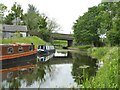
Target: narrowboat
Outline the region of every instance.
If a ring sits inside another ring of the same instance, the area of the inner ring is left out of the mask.
[[[55,53],[55,47],[53,46],[43,45],[39,45],[37,51],[39,54],[48,54]]]
[[[2,67],[0,67],[1,69],[5,69],[10,67],[14,67],[18,66],[23,65],[29,61],[31,61],[36,60],[37,56],[37,51],[36,51],[33,43],[31,44],[0,44],[0,50],[1,48],[0,53],[0,63]]]

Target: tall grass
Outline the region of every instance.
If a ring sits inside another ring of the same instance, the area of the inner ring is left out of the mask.
[[[93,56],[100,60],[102,60],[104,62],[103,67],[100,68],[97,73],[95,77],[93,77],[89,80],[86,80],[84,84],[84,87],[87,88],[118,88],[118,47],[106,47],[102,48],[95,48],[89,49],[89,55],[90,53],[92,57]]]
[[[7,44],[20,43],[28,43],[26,44],[34,43],[35,44],[35,48],[36,47],[41,44],[49,44],[47,43],[41,39],[36,36],[33,36],[29,37],[25,37],[27,38],[19,37],[6,39],[2,39],[2,44]]]

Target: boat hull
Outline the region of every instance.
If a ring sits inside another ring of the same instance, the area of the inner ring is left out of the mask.
[[[2,67],[1,66],[0,69],[5,69],[13,67],[22,66],[27,64],[31,64],[32,62],[32,64],[36,63],[37,54],[35,53],[31,54],[25,56],[22,56],[14,58],[7,58],[3,60],[0,60],[0,65],[1,63],[0,67],[1,65]]]

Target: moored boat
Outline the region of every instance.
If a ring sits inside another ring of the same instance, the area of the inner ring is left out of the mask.
[[[54,46],[44,45],[39,45],[37,51],[39,54],[48,54],[55,53],[55,47]]]
[[[5,69],[10,67],[13,66],[15,66],[13,67],[20,65],[18,64],[23,62],[27,61],[25,62],[29,61],[36,60],[37,56],[37,51],[35,49],[33,44],[0,44],[0,50],[1,48],[0,53],[0,64],[2,64],[1,67],[2,65],[1,69]]]

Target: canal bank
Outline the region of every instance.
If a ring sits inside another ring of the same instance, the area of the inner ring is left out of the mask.
[[[118,50],[119,52],[118,48],[120,47],[99,47],[101,48],[91,47],[91,48],[88,46],[74,46],[76,47],[72,47],[68,48],[71,50],[75,50],[81,52],[82,54],[87,52],[87,55],[93,58],[98,60],[97,66],[98,64],[98,70],[95,77],[91,77],[89,80],[88,77],[85,75],[84,74],[85,79],[83,84],[79,85],[83,88],[118,88],[119,86],[119,75],[120,71],[118,65],[119,65],[118,58],[119,60],[119,55]],[[78,81],[80,81],[79,78]]]
[[[119,62],[118,61],[119,57],[118,59],[119,56],[118,55],[118,47],[104,47],[100,48],[92,48],[88,49],[88,54],[93,57],[98,59],[100,63],[101,62],[103,62],[98,65],[102,64],[100,68],[97,72],[96,76],[92,78],[89,80],[86,79],[85,83],[84,81],[84,86],[82,87],[87,88],[119,88],[119,80],[118,76],[119,78],[118,72],[119,68],[118,67]]]
[[[43,44],[44,45],[45,44],[49,44],[40,38],[36,36],[30,36],[28,37],[21,37],[11,38],[7,39],[7,38],[1,40],[1,43],[4,44],[11,44],[20,43],[24,43],[29,44],[34,43],[34,44],[37,49],[38,45]]]

